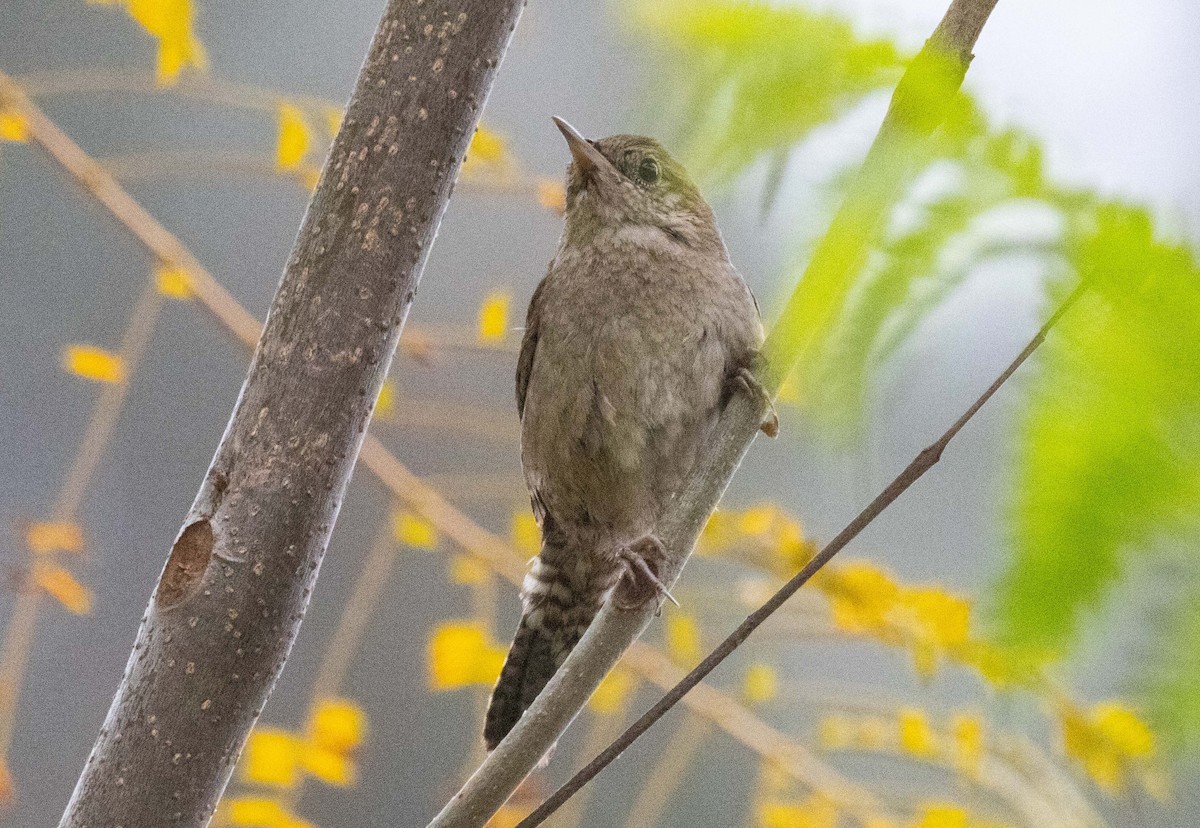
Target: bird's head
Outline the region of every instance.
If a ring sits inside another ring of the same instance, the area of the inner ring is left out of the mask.
[[[662,233],[675,241],[694,248],[724,247],[712,211],[685,169],[653,138],[634,135],[617,135],[589,141],[564,120],[554,117],[554,122],[565,137],[572,156],[568,173],[566,206],[567,238],[585,242],[603,231],[624,228],[644,228],[648,231]]]

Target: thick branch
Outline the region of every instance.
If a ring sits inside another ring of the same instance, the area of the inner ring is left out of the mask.
[[[860,270],[872,238],[895,195],[913,173],[913,147],[931,134],[947,115],[967,69],[975,40],[997,0],[953,0],[940,25],[901,79],[881,128],[853,185],[767,343],[768,365],[764,384],[774,392],[812,342],[811,335],[834,312],[836,291],[821,292],[825,285],[843,283]],[[573,720],[608,671],[651,622],[655,608],[623,612],[610,603],[603,608],[571,655],[519,722],[432,822],[429,828],[478,828],[499,808]],[[678,577],[704,525],[723,494],[762,422],[765,406],[743,394],[732,399],[716,427],[708,454],[696,465],[676,507],[667,514],[658,532],[669,553],[663,579],[671,585]],[[800,299],[800,292],[814,289],[831,300],[816,306]]]
[[[60,826],[206,825],[255,719],[263,707],[295,637],[377,396],[473,128],[521,9],[521,0],[426,0],[422,3],[390,0],[301,228],[231,420],[153,595],[116,697]]]

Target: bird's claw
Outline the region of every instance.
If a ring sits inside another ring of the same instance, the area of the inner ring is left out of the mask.
[[[770,396],[752,371],[748,368],[742,366],[735,375],[735,381],[748,394],[767,404],[768,412],[760,425],[760,429],[769,437],[776,438],[779,432],[779,420],[777,412]]]
[[[627,610],[639,609],[651,601],[657,601],[660,609],[663,597],[679,607],[679,603],[672,595],[660,577],[666,558],[665,548],[660,540],[652,535],[648,535],[621,549],[618,556],[627,565],[612,599],[618,609]]]

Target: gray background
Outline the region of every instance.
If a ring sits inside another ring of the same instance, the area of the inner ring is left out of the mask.
[[[82,513],[90,557],[73,568],[97,595],[92,615],[76,618],[52,606],[42,615],[11,758],[21,798],[0,826],[54,825],[106,709],[161,561],[208,463],[242,380],[248,354],[201,311],[184,303],[169,303]],[[1191,3],[1172,0],[1002,1],[979,43],[968,83],[996,119],[1021,124],[1043,138],[1055,176],[1151,203],[1166,227],[1187,234],[1200,229],[1200,81],[1195,50],[1200,22]],[[58,354],[68,341],[114,345],[153,261],[34,147],[6,144],[0,151],[0,564],[16,572],[24,554],[16,526],[47,511],[83,430],[97,388],[61,372]],[[735,504],[772,496],[801,517],[811,535],[826,540],[964,407],[1031,334],[1042,311],[1034,267],[1014,260],[985,267],[928,325],[877,389],[868,434],[851,448],[822,442],[793,409],[785,411],[780,442],[758,441],[728,497]],[[347,792],[310,784],[300,812],[321,826],[419,826],[452,790],[480,726],[471,694],[428,694],[423,673],[425,634],[437,620],[469,614],[467,593],[446,583],[443,555],[405,551],[350,678],[350,694],[366,708],[371,724],[359,788]],[[548,116],[562,114],[588,134],[635,131],[670,133],[641,103],[664,73],[612,5],[554,0],[530,3],[484,114],[528,167],[543,175],[560,176],[567,156]],[[980,591],[1005,559],[1004,508],[1019,382],[1004,390],[962,435],[938,468],[865,533],[848,553],[883,563],[904,579]],[[219,77],[341,101],[347,96],[382,3],[200,1],[197,28]],[[130,183],[131,190],[254,314],[264,314],[306,201],[293,181],[218,176],[164,177]],[[512,287],[518,317],[555,247],[560,221],[531,202],[462,189],[451,204],[410,319],[414,325],[471,325],[480,300],[495,287]],[[378,434],[420,475],[500,474],[512,496],[466,504],[474,517],[500,532],[522,499],[511,394],[512,354],[446,356],[431,368],[398,358],[393,372],[401,400],[426,398],[486,415],[509,435],[500,441],[383,423]],[[734,258],[767,308],[784,289],[777,276],[825,222],[828,205],[818,186],[831,159],[864,150],[882,114],[882,99],[837,134],[796,155],[775,210],[761,217],[754,178],[712,198]],[[166,97],[105,94],[42,100],[52,118],[96,157],[160,150],[272,152],[274,132],[269,118]],[[0,68],[11,74],[153,65],[151,41],[121,12],[72,0],[1,0]],[[303,713],[310,676],[374,530],[389,510],[387,496],[364,472],[353,483],[303,631],[264,720],[294,727]],[[869,646],[805,646],[772,639],[755,647],[792,679],[860,689],[865,696],[912,697],[936,710],[967,702],[1019,721],[1023,714],[989,699],[969,678],[952,674],[925,689],[913,680],[906,655]],[[1103,698],[1126,690],[1149,635],[1144,588],[1135,584],[1118,596],[1064,675],[1085,699]],[[715,736],[669,824],[740,824],[756,767],[748,753]],[[864,30],[890,32],[915,48],[945,10],[939,0],[848,2]],[[605,774],[588,825],[622,825],[628,801],[652,766],[654,740],[645,740]],[[700,563],[684,580],[710,638],[733,625],[737,610],[713,599],[731,570]],[[1123,804],[1108,807],[1116,825],[1193,825],[1199,805],[1192,776],[1183,771],[1175,807],[1164,813]],[[932,778],[870,761],[844,765],[887,789],[939,785]],[[802,703],[782,701],[764,714],[785,729],[801,731],[812,722]],[[516,596],[501,592],[500,637],[516,619]],[[577,732],[564,740],[562,756],[575,757]],[[12,593],[0,592],[0,620],[6,618]],[[730,667],[716,681],[734,684],[741,673]],[[559,779],[577,757],[552,768]]]

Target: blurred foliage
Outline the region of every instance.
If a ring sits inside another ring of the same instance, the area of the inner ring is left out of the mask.
[[[1200,695],[1197,691],[1197,676],[1200,672],[1200,589],[1195,589],[1182,604],[1174,623],[1176,631],[1174,641],[1177,651],[1164,658],[1152,676],[1149,695],[1152,703],[1149,713],[1151,720],[1159,725],[1170,749],[1178,750],[1186,746],[1185,741],[1200,732]]]
[[[1064,320],[1042,356],[1037,378],[1030,385],[1013,513],[1017,558],[1004,584],[1003,625],[1021,639],[1041,644],[1057,644],[1070,631],[1081,605],[1094,603],[1123,572],[1130,551],[1147,549],[1171,535],[1181,542],[1195,541],[1200,493],[1200,393],[1195,368],[1200,365],[1200,280],[1195,260],[1187,248],[1154,240],[1150,219],[1143,210],[1110,204],[1097,206],[1087,225],[1069,233],[1065,251],[1075,273],[1093,287],[1083,304]]]
[[[693,168],[719,180],[731,177],[766,154],[780,162],[813,129],[829,122],[868,93],[890,87],[901,76],[901,57],[890,41],[857,38],[848,22],[834,15],[751,4],[659,2],[637,6],[639,23],[674,50],[675,64],[682,83],[668,85],[674,94],[683,89],[690,145],[685,149]]]
[[[1083,611],[1098,607],[1127,569],[1128,557],[1162,544],[1195,542],[1200,500],[1200,393],[1195,370],[1200,363],[1200,272],[1189,248],[1157,239],[1148,211],[1104,199],[1096,193],[1063,188],[1046,179],[1038,140],[1018,129],[994,127],[967,93],[961,93],[932,141],[925,142],[878,238],[851,284],[841,286],[832,314],[812,314],[822,329],[804,334],[811,342],[794,379],[807,414],[842,438],[859,433],[872,381],[929,317],[985,260],[1016,253],[1039,257],[1051,300],[1082,279],[1093,288],[1046,344],[1033,377],[1026,379],[1027,401],[1016,438],[1019,458],[1011,507],[1015,555],[995,595],[997,623],[1005,640],[1034,654],[1065,654],[1077,638]],[[830,13],[803,8],[685,1],[655,4],[653,13],[639,12],[646,34],[666,50],[688,90],[684,123],[690,161],[714,182],[723,183],[765,161],[771,170],[768,191],[778,187],[786,157],[804,139],[894,78],[907,57],[889,42],[857,35],[849,24]],[[1168,670],[1149,701],[1169,735],[1200,737],[1196,706],[1168,701],[1200,698],[1200,669]],[[1197,653],[1196,625],[1190,622],[1162,637],[1165,664],[1177,664],[1181,653]],[[781,280],[791,284],[805,269],[801,260]]]
[[[1195,272],[1187,251],[1154,241],[1146,214],[1053,188],[1043,180],[1037,143],[1019,131],[991,131],[970,99],[961,96],[933,144],[916,148],[918,169],[883,238],[801,376],[779,396],[850,416],[860,412],[871,377],[982,258],[1030,246],[980,229],[989,213],[1014,206],[1055,213],[1053,238],[1042,247],[1097,286],[1095,294],[1054,341],[1028,410],[1027,447],[1033,457],[1024,469],[1047,478],[1024,482],[1025,492],[1045,499],[1017,505],[1035,557],[1007,582],[1010,631],[1020,644],[1054,644],[1071,624],[1074,604],[1035,620],[1058,596],[1046,590],[1074,579],[1101,542],[1115,572],[1126,549],[1150,544],[1164,528],[1187,531],[1195,481],[1170,463],[1178,450],[1195,450],[1195,434],[1177,426],[1190,404],[1183,376],[1198,346],[1168,358],[1178,330],[1194,331],[1193,298],[1178,280]],[[1022,759],[1004,753],[1016,730],[995,710],[933,710],[914,701],[866,703],[860,687],[821,702],[816,746],[825,753],[864,752],[940,769],[964,787],[961,803],[910,797],[905,803],[872,802],[871,788],[810,771],[825,765],[739,704],[795,708],[803,692],[776,663],[755,660],[735,687],[704,686],[710,702],[686,713],[700,734],[721,729],[757,754],[762,772],[746,821],[758,826],[860,824],[869,828],[995,828],[994,809],[1033,825],[1103,825],[1079,806],[1051,760],[1024,777]],[[425,670],[431,692],[482,694],[496,680],[506,649],[492,634],[496,562],[460,539],[487,534],[464,518],[397,508],[382,531],[382,554],[370,552],[318,670],[307,721],[295,727],[258,725],[242,757],[235,789],[217,812],[216,825],[249,828],[312,828],[297,812],[306,781],[347,789],[357,783],[368,715],[336,692],[378,602],[396,548],[447,552],[446,577],[472,594],[471,615],[444,619],[429,631]],[[813,130],[895,81],[904,59],[887,41],[861,39],[840,19],[810,12],[706,3],[664,16],[662,5],[646,13],[671,46],[696,61],[683,64],[697,83],[689,105],[701,122],[693,148],[713,176],[728,179],[764,157],[771,162],[773,188],[792,149]],[[1045,665],[977,628],[974,602],[937,584],[908,584],[874,564],[861,561],[832,564],[781,615],[792,635],[851,645],[868,643],[903,652],[924,685],[953,670],[979,679],[978,688],[1032,697],[1046,716],[1039,722],[1082,776],[1115,797],[1139,789],[1164,797],[1158,733],[1124,702],[1109,700],[1088,707],[1057,686]],[[791,513],[770,502],[714,514],[698,551],[712,567],[740,566],[739,598],[751,608],[807,563],[819,547]],[[276,150],[269,166],[311,188],[318,173],[315,162],[341,121],[338,108],[280,100],[265,109],[275,116]],[[88,612],[91,593],[47,556],[83,551],[84,531],[69,516],[26,524],[23,532],[35,562],[30,582],[74,611]],[[562,184],[524,175],[500,134],[482,127],[473,138],[462,179],[563,210]],[[639,682],[674,683],[651,658],[611,672],[589,703],[594,735],[620,724]],[[512,338],[509,290],[499,287],[481,300],[470,335],[406,352],[425,360],[441,343],[495,352]],[[1181,669],[1177,658],[1155,686],[1161,721],[1200,730],[1195,668]],[[190,1],[121,0],[131,16],[163,41],[192,39]],[[704,652],[707,617],[670,609],[662,629],[666,667],[694,664]],[[63,369],[112,388],[127,384],[137,361],[90,345],[64,350]],[[668,801],[702,752],[665,749],[646,782]],[[191,273],[164,261],[152,273],[157,294],[184,302],[198,300]],[[511,517],[511,554],[523,557],[539,551],[539,528],[523,504]],[[538,798],[536,788],[517,795],[489,825],[512,828]],[[21,112],[0,112],[0,140],[28,140],[29,125]],[[1037,573],[1039,546],[1063,548],[1063,572]],[[1200,616],[1192,611],[1181,626],[1186,653],[1200,652]],[[1092,490],[1108,487],[1112,511],[1098,527],[1090,515]],[[1124,474],[1157,476],[1132,502],[1117,486]],[[377,413],[386,419],[398,407],[391,380],[381,389]],[[1114,452],[1112,441],[1132,435],[1158,450]],[[1082,540],[1066,532],[1060,512],[1069,509],[1091,535]],[[13,789],[0,755],[0,806]],[[1097,597],[1114,575],[1093,571]],[[1072,446],[1060,446],[1064,422],[1077,434]],[[1177,395],[1180,408],[1161,417],[1168,395]],[[720,583],[724,604],[732,597],[725,568]],[[989,808],[980,792],[997,796],[1004,808]],[[1094,413],[1112,410],[1122,428]],[[1152,299],[1179,304],[1162,313]],[[1070,450],[1075,464],[1052,455]]]

